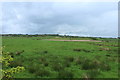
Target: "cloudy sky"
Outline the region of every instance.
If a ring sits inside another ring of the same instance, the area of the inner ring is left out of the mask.
[[[118,3],[116,2],[7,2],[5,3],[6,2],[0,4],[1,6],[2,4],[2,19],[0,19],[2,22],[2,33],[7,34],[50,34],[67,34],[76,36],[90,36],[109,37],[117,37],[118,35]]]

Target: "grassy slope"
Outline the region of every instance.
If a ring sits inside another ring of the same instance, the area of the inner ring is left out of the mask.
[[[14,61],[16,61],[17,62],[13,63],[14,67],[18,65],[21,65],[25,67],[27,69],[23,72],[15,75],[15,77],[53,77],[53,78],[57,77],[61,77],[72,76],[75,78],[79,78],[87,76],[93,77],[97,77],[112,78],[118,77],[117,72],[118,68],[117,55],[117,51],[118,47],[110,45],[117,45],[117,40],[113,39],[103,39],[101,40],[106,40],[110,42],[63,42],[55,41],[39,40],[35,40],[39,37],[25,38],[27,37],[3,37],[3,45],[6,46],[5,51],[14,53]],[[101,61],[101,65],[103,65],[103,63],[108,64],[110,68],[110,70],[106,70],[100,67],[98,69],[88,69],[84,68],[83,65],[87,65],[87,61],[85,62],[86,64],[83,64],[86,59],[89,60],[88,62],[98,61],[99,64]],[[24,52],[20,55],[15,55],[15,52],[21,51],[24,50]],[[55,37],[42,37],[44,38],[38,38],[40,39],[52,39]],[[100,51],[101,48],[107,48],[111,49],[107,51],[105,50]],[[81,64],[76,64],[77,62],[77,58],[79,61],[79,56],[80,58]],[[73,49],[79,49],[82,51],[76,51]],[[67,67],[63,65],[66,64],[71,65]],[[105,44],[101,46],[96,45],[97,44]],[[100,68],[100,71],[97,72],[97,70]],[[56,67],[58,66],[63,66],[61,67]],[[44,64],[48,64],[47,66]],[[92,73],[93,75],[89,75]],[[64,75],[61,74],[65,73],[64,74]],[[108,55],[110,56],[105,56]],[[73,61],[71,60],[74,59]],[[34,70],[32,69],[35,68]],[[96,75],[95,74],[99,73]],[[92,70],[96,70],[94,71]],[[95,76],[93,76],[94,74]],[[87,51],[84,51],[85,50]],[[87,52],[88,51],[90,52]],[[67,76],[64,76],[65,75]]]

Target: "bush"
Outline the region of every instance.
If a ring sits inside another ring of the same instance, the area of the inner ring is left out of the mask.
[[[14,60],[13,59],[8,51],[8,53],[3,52],[1,47],[0,49],[0,58],[1,56],[0,60],[0,64],[2,64],[2,69],[0,69],[0,71],[2,74],[2,76],[0,76],[1,79],[4,80],[9,80],[14,77],[13,76],[13,75],[20,72],[24,70],[24,67],[17,66],[15,67],[11,67],[10,69],[10,62]]]
[[[90,38],[93,40],[98,40],[98,38],[92,37]]]
[[[50,71],[49,71],[42,67],[39,67],[39,68],[35,73],[36,76],[41,76],[41,77],[45,76],[49,76],[50,75]]]

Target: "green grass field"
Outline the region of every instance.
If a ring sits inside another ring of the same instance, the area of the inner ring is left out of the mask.
[[[19,37],[3,36],[2,39],[2,45],[5,46],[4,51],[5,52],[10,52],[10,53],[14,59],[14,60],[15,61],[11,62],[10,67],[23,66],[25,67],[25,71],[22,72],[14,75],[15,78],[118,78],[118,39],[104,38],[96,38],[96,40],[101,41],[103,42],[76,42],[68,41],[70,42],[64,41],[50,41],[46,39],[68,40],[93,40],[93,38],[71,38],[50,36],[38,37]]]

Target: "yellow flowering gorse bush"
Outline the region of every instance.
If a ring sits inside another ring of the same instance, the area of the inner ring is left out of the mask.
[[[18,73],[24,70],[24,67],[22,67],[18,66],[14,68],[15,67],[11,68],[9,66],[11,61],[13,61],[13,59],[9,53],[10,52],[5,53],[4,51],[3,53],[3,48],[5,47],[1,47],[0,50],[0,64],[1,68],[0,69],[0,73],[2,73],[0,76],[0,78],[4,80],[4,79],[7,80],[12,79],[13,78],[13,74]]]

